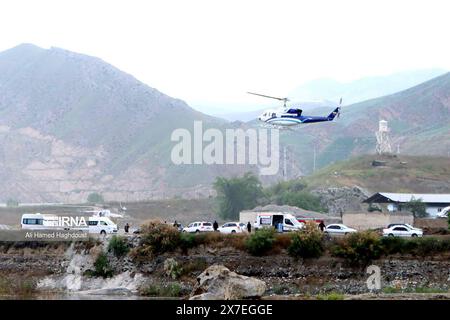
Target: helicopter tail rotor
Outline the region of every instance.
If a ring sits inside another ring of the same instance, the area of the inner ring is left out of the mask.
[[[338,109],[337,118],[338,120],[340,117],[341,111],[343,99],[341,96]]]

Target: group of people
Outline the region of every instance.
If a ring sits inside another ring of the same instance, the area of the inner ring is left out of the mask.
[[[325,225],[323,221],[322,220],[318,226],[319,229],[323,232],[326,226]],[[249,233],[251,233],[252,227],[251,223],[249,221],[246,226],[248,234]],[[217,221],[214,221],[213,226],[214,231],[218,231],[219,226]],[[126,225],[124,227],[125,233],[127,233],[128,235],[130,226],[127,222]],[[182,225],[175,220],[173,226],[177,228],[178,228]]]

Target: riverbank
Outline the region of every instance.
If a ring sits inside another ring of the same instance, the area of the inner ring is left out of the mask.
[[[259,279],[266,283],[265,299],[341,299],[378,299],[382,298],[409,299],[420,297],[425,298],[435,293],[446,298],[450,287],[450,252],[445,252],[416,256],[409,254],[394,254],[371,261],[371,264],[380,267],[381,284],[380,295],[372,296],[366,282],[369,276],[365,266],[351,266],[346,259],[333,256],[326,252],[318,258],[310,259],[300,259],[290,256],[285,248],[281,246],[262,256],[254,256],[247,252],[236,248],[237,240],[231,237],[221,244],[216,243],[199,245],[186,250],[176,250],[137,258],[133,250],[140,247],[140,237],[132,237],[125,240],[129,248],[129,252],[118,257],[113,251],[108,250],[109,241],[76,244],[60,243],[34,245],[0,246],[0,296],[21,299],[51,299],[56,296],[65,299],[105,299],[109,297],[121,299],[133,299],[162,297],[182,299],[188,298],[197,282],[197,277],[210,265],[222,265],[238,274]],[[98,256],[105,254],[105,265],[100,266],[109,272],[101,276],[95,273],[98,268]]]

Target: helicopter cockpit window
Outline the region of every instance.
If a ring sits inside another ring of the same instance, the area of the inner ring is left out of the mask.
[[[272,116],[273,118],[277,116],[276,115],[275,113],[272,113]]]

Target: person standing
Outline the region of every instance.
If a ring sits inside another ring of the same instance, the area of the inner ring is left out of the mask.
[[[247,229],[248,233],[251,233],[252,226],[251,225],[250,220],[247,224]]]
[[[218,225],[217,221],[214,221],[213,226],[214,231],[217,231],[219,226]]]
[[[325,225],[323,221],[321,221],[319,225],[318,224],[319,229],[323,232],[326,226]]]
[[[130,227],[128,223],[126,223],[126,225],[124,227],[125,232],[127,235],[129,231],[129,227]]]

